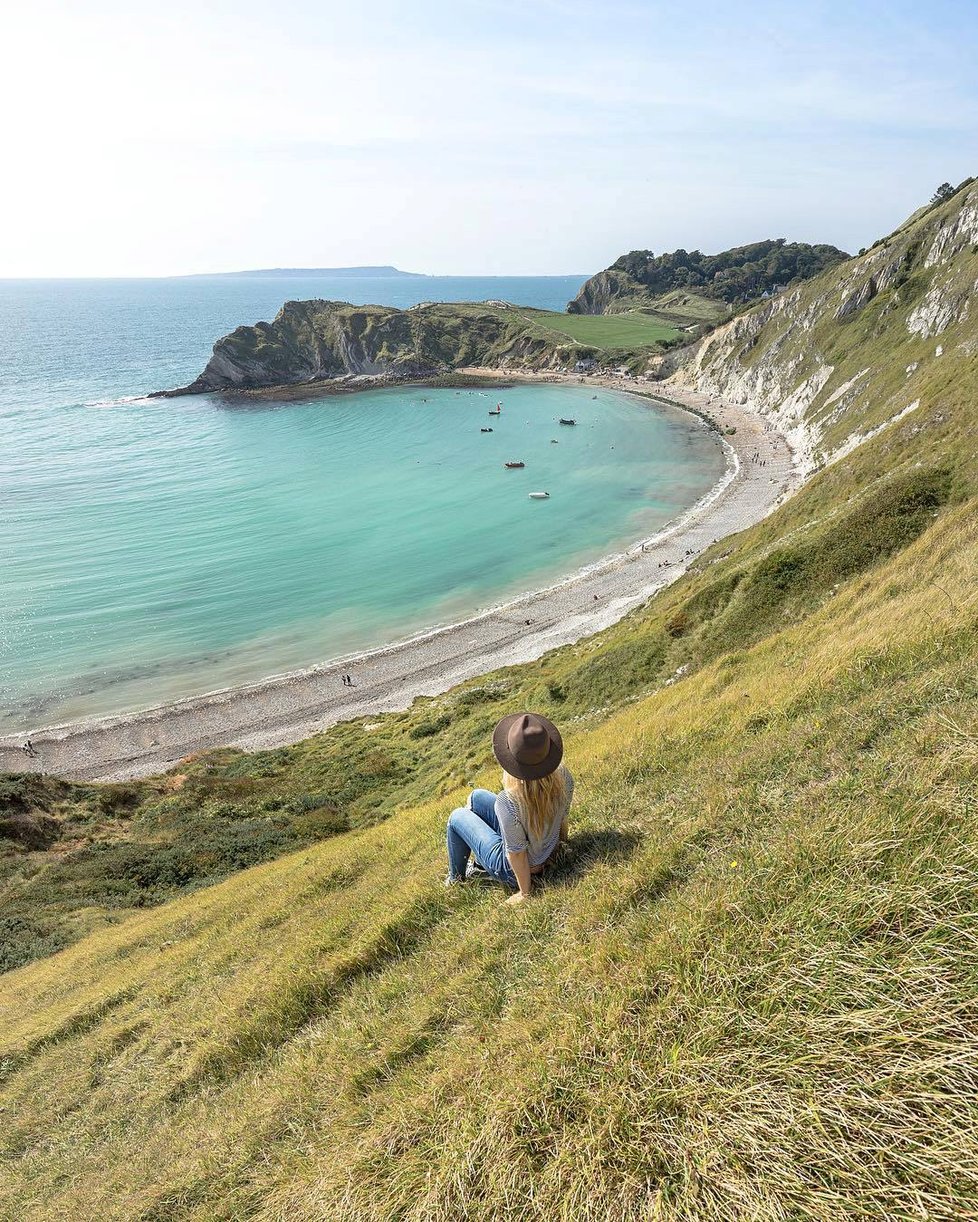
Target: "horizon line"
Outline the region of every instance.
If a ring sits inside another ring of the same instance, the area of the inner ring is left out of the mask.
[[[68,275],[0,275],[0,283],[35,281],[92,281],[198,279],[208,278],[261,276],[272,280],[279,271],[284,279],[307,269],[251,269],[244,271],[167,273],[154,275],[146,274]],[[510,272],[506,273],[453,272],[449,273],[402,273],[398,276],[363,275],[346,277],[351,280],[403,279],[506,279],[523,278],[530,279],[591,277],[595,272],[555,273]],[[325,269],[320,273],[317,269],[308,269],[307,274],[311,276],[347,270],[343,268]]]

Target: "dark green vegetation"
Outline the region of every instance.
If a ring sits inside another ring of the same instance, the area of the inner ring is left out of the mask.
[[[0,817],[0,970],[6,970],[62,948],[101,923],[117,921],[131,910],[154,906],[182,892],[213,883],[231,873],[334,834],[371,817],[372,803],[385,795],[406,762],[374,754],[352,775],[339,756],[340,742],[307,773],[295,769],[283,785],[280,772],[264,759],[219,752],[202,761],[191,761],[177,774],[155,782],[83,786],[34,777],[0,779],[0,802],[6,814]]]
[[[323,841],[199,889],[101,929],[122,913],[99,901],[75,914],[93,933],[0,981],[3,1134],[0,1215],[22,1218],[477,1220],[959,1219],[978,1212],[978,542],[978,190],[933,209],[875,250],[743,316],[710,338],[694,377],[703,385],[751,393],[773,413],[786,397],[820,435],[817,475],[774,515],[700,557],[694,571],[614,629],[529,665],[498,672],[399,714],[348,724],[278,752],[212,752],[170,777],[108,790],[12,781],[6,802],[21,817],[89,820],[87,836],[121,842],[137,824],[144,843],[159,805],[189,795],[164,855],[218,808],[300,819],[303,796],[330,819]],[[474,782],[494,783],[487,736],[498,715],[526,703],[560,722],[578,784],[569,855],[531,904],[506,910],[492,889],[442,889],[444,815]],[[18,840],[9,851],[21,863],[39,851]]]
[[[764,293],[782,289],[804,281],[850,257],[834,246],[820,244],[788,243],[783,239],[769,239],[711,255],[680,250],[655,256],[652,251],[634,251],[620,257],[611,267],[624,272],[655,297],[677,290],[691,290],[701,295],[733,303],[742,303],[756,299]]]
[[[588,280],[567,310],[574,314],[598,314],[643,311],[680,325],[718,322],[729,316],[733,307],[752,303],[765,296],[809,279],[850,257],[833,246],[788,243],[783,239],[770,239],[710,255],[682,249],[656,256],[650,250],[638,250],[619,257],[611,267]]]

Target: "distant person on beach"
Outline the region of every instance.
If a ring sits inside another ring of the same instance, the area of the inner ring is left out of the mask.
[[[448,874],[445,881],[446,888],[465,883],[472,856],[477,869],[516,892],[504,902],[518,905],[530,897],[533,878],[542,874],[568,836],[568,815],[575,786],[569,770],[562,765],[563,747],[561,736],[553,722],[539,714],[518,713],[505,716],[496,726],[492,738],[493,754],[503,769],[503,790],[498,794],[482,789],[471,792],[466,807],[453,810],[447,825]]]

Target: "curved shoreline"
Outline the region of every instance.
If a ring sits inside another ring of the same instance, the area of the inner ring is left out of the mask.
[[[683,574],[691,561],[711,544],[758,521],[801,484],[787,439],[755,413],[683,387],[668,386],[668,398],[631,380],[591,376],[586,382],[710,417],[721,429],[737,428],[733,437],[722,436],[728,455],[727,471],[704,498],[653,536],[590,565],[548,587],[527,593],[453,624],[430,629],[395,643],[241,686],[222,689],[139,712],[76,721],[29,732],[39,757],[31,759],[21,750],[24,735],[0,736],[0,772],[39,771],[71,779],[117,781],[167,771],[187,755],[221,745],[253,750],[290,744],[344,720],[407,708],[418,695],[437,695],[458,683],[504,666],[533,660],[552,649],[600,632]],[[487,379],[580,383],[576,376],[481,370],[462,371]],[[758,450],[768,466],[753,465],[746,456]],[[354,673],[356,687],[346,688],[340,681],[344,673]]]

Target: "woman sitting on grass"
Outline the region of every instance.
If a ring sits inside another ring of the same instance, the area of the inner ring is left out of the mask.
[[[533,876],[541,874],[568,836],[568,813],[575,787],[569,770],[561,765],[563,747],[560,734],[553,722],[537,714],[519,713],[502,718],[493,732],[492,751],[503,769],[503,791],[498,795],[485,790],[472,791],[466,807],[454,810],[448,820],[447,839],[449,866],[446,887],[465,882],[471,853],[477,866],[501,883],[518,889],[505,903],[518,904],[530,897]]]

